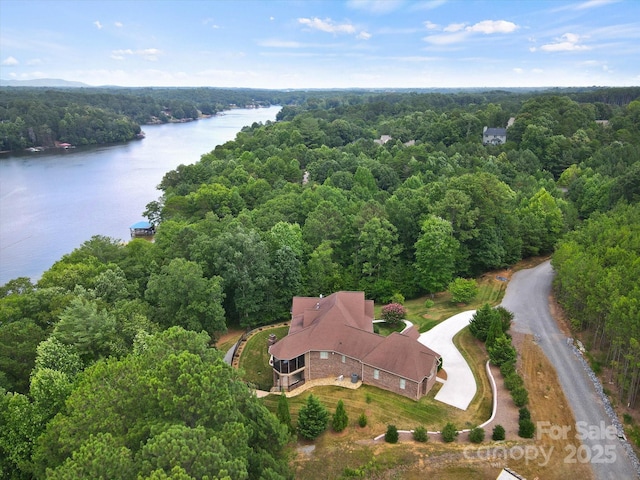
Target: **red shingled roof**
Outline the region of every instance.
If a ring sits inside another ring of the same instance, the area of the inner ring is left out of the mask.
[[[368,365],[418,382],[430,374],[434,365],[441,356],[416,341],[419,334],[414,327],[403,334],[395,333],[387,337],[373,333],[374,305],[372,300],[365,300],[364,292],[346,292],[342,291],[323,298],[311,297],[294,297],[292,308],[292,319],[288,335],[270,347],[270,353],[276,358],[282,360],[291,360],[310,351],[330,351],[356,358]]]

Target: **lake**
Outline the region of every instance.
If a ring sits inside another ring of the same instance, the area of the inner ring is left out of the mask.
[[[36,280],[56,261],[96,234],[124,240],[130,239],[129,226],[143,219],[142,214],[149,202],[158,199],[162,193],[156,188],[166,173],[181,164],[192,164],[219,145],[233,139],[244,126],[275,119],[279,106],[259,109],[235,109],[214,117],[193,122],[142,126],[147,138],[116,145],[84,147],[66,150],[0,155],[0,286],[12,279],[23,276]]]

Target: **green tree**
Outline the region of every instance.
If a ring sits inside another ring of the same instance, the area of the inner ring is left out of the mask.
[[[482,443],[485,437],[485,432],[483,428],[479,427],[472,428],[469,434],[469,438],[472,443]]]
[[[488,349],[489,356],[492,363],[499,366],[505,363],[514,361],[517,357],[517,353],[514,347],[512,346],[510,338],[503,334],[495,340],[494,345]]]
[[[195,331],[205,330],[211,334],[218,334],[226,331],[222,301],[223,295],[220,277],[208,279],[204,277],[201,267],[197,264],[178,257],[161,269],[160,273],[151,275],[144,297],[154,306],[154,317],[158,323],[165,327],[176,325]]]
[[[313,440],[326,430],[329,419],[329,414],[325,406],[321,403],[319,399],[312,394],[307,397],[305,404],[301,408],[298,415],[298,423],[297,428],[300,435],[304,438],[309,440]]]
[[[425,427],[421,426],[419,426],[414,429],[413,434],[413,438],[415,441],[423,443],[428,441],[428,433]]]
[[[358,418],[358,425],[362,428],[366,427],[368,422],[368,420],[366,415],[363,411]]]
[[[86,370],[67,399],[64,410],[48,423],[45,433],[40,437],[34,454],[37,476],[43,476],[47,469],[56,470],[91,440],[92,435],[111,434],[116,452],[125,447],[132,452],[135,462],[135,476],[150,476],[160,468],[170,475],[174,464],[181,465],[186,472],[207,470],[223,477],[228,474],[238,478],[258,478],[266,471],[275,478],[289,475],[283,449],[289,437],[285,427],[251,393],[232,368],[226,364],[218,351],[209,347],[211,340],[208,335],[173,327],[137,344],[134,352],[120,359],[112,358],[100,361]]]
[[[390,443],[397,443],[399,439],[399,435],[397,427],[394,425],[388,425],[387,430],[385,434],[385,442]]]
[[[422,223],[422,233],[415,245],[416,269],[419,274],[419,284],[428,293],[433,293],[444,290],[452,280],[458,255],[459,243],[453,235],[453,228],[450,221],[431,215]]]
[[[289,432],[293,433],[294,431],[292,424],[289,405],[288,399],[283,391],[279,397],[276,415],[279,421],[288,428]]]
[[[496,425],[493,429],[492,436],[492,440],[494,441],[498,441],[505,440],[505,430],[503,426],[501,425]]]
[[[468,303],[475,298],[478,293],[478,288],[476,280],[472,279],[457,278],[448,284],[448,290],[451,295],[451,301],[454,303]]]
[[[442,438],[444,442],[448,443],[453,442],[458,435],[458,432],[454,424],[450,422],[448,422],[443,428],[441,432]]]
[[[332,420],[332,429],[337,432],[341,432],[347,427],[348,423],[348,417],[342,400],[339,400],[334,414]]]
[[[497,311],[493,310],[492,314],[493,313],[486,339],[485,344],[488,349],[494,346],[496,339],[504,334],[502,321],[500,315]]]
[[[388,220],[375,217],[365,223],[358,238],[359,248],[356,255],[356,262],[361,265],[361,274],[378,278],[388,274],[390,268],[396,260],[398,255],[401,251],[401,247],[398,242],[397,231],[395,227]]]
[[[472,334],[481,341],[485,342],[494,318],[496,316],[494,311],[488,303],[484,303],[472,316],[469,325],[469,329]]]
[[[35,362],[37,344],[45,337],[45,331],[32,320],[26,319],[0,325],[0,372],[4,373],[4,380],[0,375],[0,387],[10,391],[24,393],[28,392],[29,376]]]

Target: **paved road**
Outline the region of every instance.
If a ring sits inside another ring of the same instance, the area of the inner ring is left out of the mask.
[[[477,389],[475,379],[472,371],[468,364],[453,342],[453,337],[461,330],[468,325],[476,310],[470,310],[453,316],[435,326],[430,330],[420,335],[419,342],[434,350],[442,356],[443,362],[443,367],[447,374],[447,379],[434,398],[439,401],[461,409],[466,410],[476,394]]]
[[[565,460],[587,461],[590,457],[594,473],[597,479],[608,479],[615,480],[640,478],[638,472],[619,439],[610,438],[615,430],[607,413],[603,402],[583,366],[552,318],[548,305],[548,298],[554,273],[549,261],[537,267],[517,272],[512,277],[501,305],[514,313],[515,317],[512,329],[516,331],[535,335],[544,353],[555,367],[566,397],[574,413],[576,425],[569,426],[568,436],[580,435],[584,446],[577,457],[567,450]],[[543,417],[533,421],[544,421]]]

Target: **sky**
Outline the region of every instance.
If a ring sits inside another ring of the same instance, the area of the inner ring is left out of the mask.
[[[309,0],[289,1],[267,0],[98,0],[0,0],[0,78],[7,80],[51,78],[82,82],[90,85],[147,86],[197,86],[284,89],[328,88],[419,88],[640,86],[640,0],[480,0]]]

